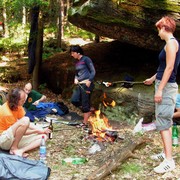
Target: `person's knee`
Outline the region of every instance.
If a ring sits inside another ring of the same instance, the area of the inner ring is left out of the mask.
[[[21,118],[19,121],[20,125],[23,126],[27,126],[27,128],[30,124],[30,119],[29,118],[25,116],[26,117]]]

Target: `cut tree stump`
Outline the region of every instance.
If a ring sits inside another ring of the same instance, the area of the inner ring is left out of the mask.
[[[85,180],[100,180],[104,178],[110,174],[111,174],[111,172],[115,170],[122,164],[124,160],[130,157],[134,157],[133,152],[136,148],[144,143],[148,142],[150,140],[148,139],[143,139],[142,137],[134,141],[130,141],[127,146],[124,147],[119,149],[116,151],[114,156],[109,158],[108,159],[108,160],[101,165],[98,169],[93,172],[87,177],[86,176]]]

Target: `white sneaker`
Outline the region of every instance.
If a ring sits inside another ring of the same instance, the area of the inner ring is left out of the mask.
[[[171,171],[174,169],[175,169],[175,163],[173,159],[171,161],[164,159],[165,160],[161,163],[160,164],[160,165],[154,168],[154,171],[157,173],[162,173],[160,174],[165,173]]]
[[[156,160],[164,160],[165,156],[164,152],[160,152],[162,153],[156,154],[151,156],[151,159]]]

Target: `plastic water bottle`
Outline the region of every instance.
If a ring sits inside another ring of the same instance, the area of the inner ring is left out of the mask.
[[[176,147],[178,146],[178,129],[176,123],[173,123],[172,132],[172,144],[175,148]]]
[[[41,161],[45,163],[46,163],[46,145],[45,141],[44,136],[42,136],[40,148],[39,150],[40,160]]]

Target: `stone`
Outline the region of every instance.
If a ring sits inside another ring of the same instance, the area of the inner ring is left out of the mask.
[[[164,1],[160,0],[78,0],[80,1],[75,1],[69,11],[68,20],[73,24],[83,29],[93,33],[99,36],[107,37],[118,40],[121,42],[131,44],[148,49],[156,50],[160,50],[163,44],[163,43],[158,36],[157,31],[155,27],[155,23],[162,17],[166,15],[172,16],[176,20],[177,24],[177,29],[175,35],[180,40],[180,0],[168,0]]]

